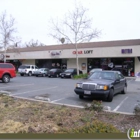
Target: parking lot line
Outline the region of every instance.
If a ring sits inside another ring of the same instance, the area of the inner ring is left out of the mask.
[[[62,100],[67,98],[62,98],[55,100],[51,101],[51,103],[52,103]]]
[[[51,87],[42,89],[43,88],[36,90],[28,91],[20,93],[15,94],[11,94],[12,96],[16,96],[17,95],[29,93],[39,91],[50,89],[57,88],[59,86],[53,86],[55,87]]]
[[[127,100],[128,97],[125,98],[125,99],[121,101],[121,103],[112,111],[117,111],[121,106],[124,102],[126,100]]]
[[[23,84],[21,85],[13,85],[15,86],[11,85],[13,86],[8,86],[0,87],[1,88],[5,88],[14,87],[19,86],[17,87],[22,86],[30,86],[35,84]]]

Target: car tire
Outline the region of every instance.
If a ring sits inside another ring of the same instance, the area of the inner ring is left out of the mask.
[[[125,94],[127,93],[127,86],[125,84],[125,86],[122,92],[120,93]]]
[[[2,80],[3,83],[7,83],[10,82],[10,76],[8,74],[4,74],[6,75],[3,75]]]
[[[83,99],[85,97],[83,95],[79,95],[79,99]]]
[[[70,77],[72,80],[73,76],[73,75],[71,75]]]
[[[112,102],[114,94],[114,90],[111,88],[108,96],[107,99],[108,102]]]
[[[38,75],[35,76],[38,77]]]
[[[24,74],[19,74],[22,76],[24,76]]]
[[[32,76],[32,72],[30,72],[29,71],[28,76]]]

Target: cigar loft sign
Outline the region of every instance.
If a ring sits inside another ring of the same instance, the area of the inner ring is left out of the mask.
[[[81,51],[83,50],[78,50],[78,52],[77,50],[78,54],[92,54],[93,52],[93,50],[87,50]],[[76,51],[72,51],[74,52],[71,53],[76,54]]]

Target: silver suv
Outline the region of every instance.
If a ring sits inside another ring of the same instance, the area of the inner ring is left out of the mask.
[[[32,76],[37,69],[38,71],[38,67],[35,65],[29,65],[23,64],[25,65],[21,65],[18,69],[18,72],[21,76],[28,75],[28,76]]]

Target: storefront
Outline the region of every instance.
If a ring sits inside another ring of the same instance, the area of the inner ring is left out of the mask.
[[[140,72],[140,39],[134,39],[132,40],[125,40],[111,41],[97,42],[83,43],[77,44],[78,46],[78,52],[77,52],[79,63],[78,61],[79,69],[82,70],[84,74],[85,73],[89,72],[90,69],[95,68],[101,68],[107,70],[111,69],[114,67],[121,67],[124,75],[128,76],[132,76],[136,74],[134,73]],[[7,53],[8,57],[7,60],[9,61],[13,61],[18,60],[16,61],[21,63],[19,64],[33,64],[38,66],[39,67],[46,67],[51,68],[55,67],[63,69],[70,68],[76,68],[76,52],[75,45],[73,44],[63,44],[61,45],[53,45],[40,47],[18,48],[17,47],[18,51],[14,52],[12,50],[8,50]]]
[[[88,63],[88,73],[91,69],[96,68],[102,68],[104,70],[110,70],[114,68],[119,68],[123,70],[121,72],[124,74],[122,75],[129,76],[134,76],[134,71],[135,71],[134,69],[135,59],[130,57],[128,58],[89,58],[87,59]]]

